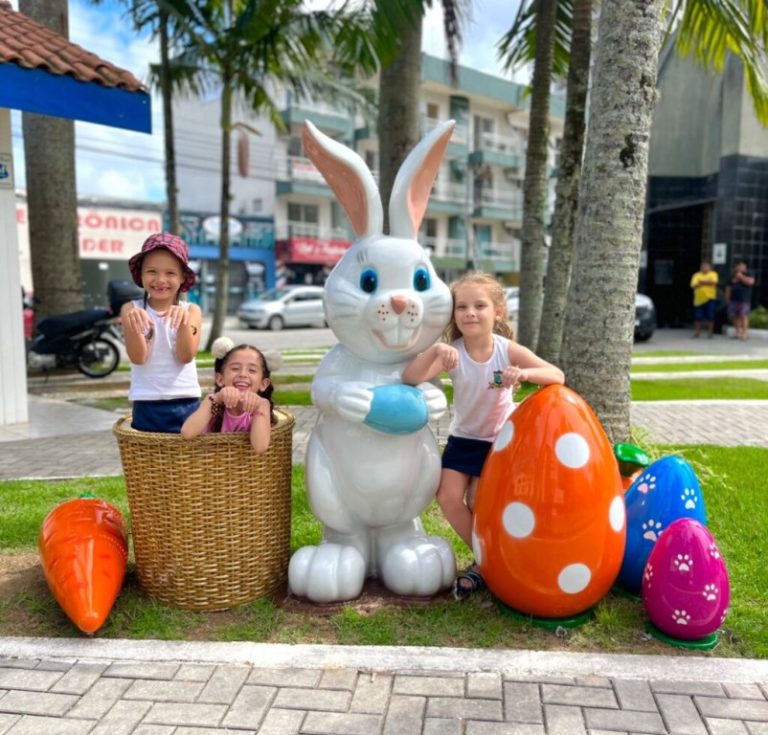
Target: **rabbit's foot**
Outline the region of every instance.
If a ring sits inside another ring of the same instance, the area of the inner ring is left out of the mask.
[[[296,551],[290,561],[288,575],[290,588],[294,595],[306,597],[315,602],[323,603],[355,599],[360,595],[366,575],[366,564],[363,556],[356,547],[332,543],[325,543],[318,546],[307,546]]]
[[[382,580],[387,588],[400,595],[421,596],[431,596],[450,586],[456,576],[456,564],[452,548],[446,540],[438,537],[417,537],[402,541],[388,548],[382,555],[381,568]]]

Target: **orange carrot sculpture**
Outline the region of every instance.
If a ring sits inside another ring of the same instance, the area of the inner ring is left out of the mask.
[[[52,510],[43,521],[38,543],[43,571],[52,594],[72,622],[84,633],[91,634],[103,625],[120,591],[126,570],[127,556],[127,536],[125,524],[120,511],[113,505],[98,498],[84,496],[63,503]]]

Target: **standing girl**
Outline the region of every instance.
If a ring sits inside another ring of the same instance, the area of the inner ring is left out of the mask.
[[[265,452],[269,445],[272,425],[275,421],[272,411],[273,405],[272,400],[273,386],[270,379],[271,369],[277,369],[279,357],[271,354],[269,364],[264,354],[253,346],[242,344],[235,347],[232,340],[223,336],[213,343],[212,352],[215,359],[214,367],[216,389],[184,423],[180,433],[186,438],[192,438],[204,433],[223,432],[249,432],[251,445],[256,453]]]
[[[506,302],[502,286],[493,276],[480,273],[468,273],[450,285],[454,303],[453,316],[446,332],[447,343],[437,343],[413,360],[403,372],[403,383],[415,385],[431,380],[444,370],[450,373],[454,389],[453,418],[442,460],[442,471],[437,500],[447,520],[471,549],[472,519],[475,493],[484,462],[496,436],[514,408],[513,391],[523,382],[545,385],[565,382],[562,371],[513,341],[513,331],[507,323]],[[456,599],[463,599],[485,585],[474,563],[455,580],[453,591]]]
[[[184,421],[198,406],[201,393],[195,360],[201,336],[202,315],[199,306],[180,300],[180,294],[189,290],[195,281],[195,274],[189,266],[188,247],[182,239],[169,233],[158,233],[150,236],[144,243],[140,252],[128,261],[133,281],[145,289],[145,298],[127,303],[120,309],[128,356],[131,362],[131,384],[128,397],[132,402],[132,426],[136,430],[178,434]]]

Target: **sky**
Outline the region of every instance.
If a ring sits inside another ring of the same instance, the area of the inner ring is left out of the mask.
[[[106,197],[143,202],[162,202],[165,198],[163,167],[163,140],[160,98],[153,94],[152,107],[152,135],[137,133],[76,121],[76,163],[78,196],[83,197]],[[146,34],[138,36],[125,16],[125,7],[115,0],[104,0],[96,7],[87,0],[69,0],[70,41],[131,72],[141,81],[146,82],[149,64],[158,60],[157,43]],[[499,37],[512,24],[518,3],[507,0],[472,0],[472,16],[464,27],[460,64],[504,77],[496,58],[496,43]],[[446,57],[440,1],[435,1],[425,17],[422,50],[435,56]],[[12,123],[16,185],[23,190],[26,186],[20,112],[12,112]],[[528,79],[518,75],[515,80],[526,84]],[[18,0],[11,0],[11,5],[18,10]],[[314,0],[315,6],[322,0]]]

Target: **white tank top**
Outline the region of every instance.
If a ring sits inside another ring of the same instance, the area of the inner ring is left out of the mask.
[[[181,363],[176,358],[176,342],[177,330],[169,328],[166,319],[160,317],[156,311],[148,305],[144,307],[143,300],[132,301],[135,308],[145,308],[153,322],[153,335],[149,342],[149,354],[146,362],[140,365],[131,363],[131,384],[129,392],[129,400],[164,400],[180,398],[199,398],[201,394],[195,359],[188,363]],[[189,308],[189,302],[180,302],[185,308]]]
[[[449,372],[453,382],[454,393],[453,418],[449,428],[449,434],[459,437],[489,441],[493,441],[507,418],[515,407],[511,390],[501,387],[501,373],[510,363],[508,356],[508,338],[493,334],[494,344],[492,355],[486,363],[475,362],[466,351],[463,337],[451,343],[458,350],[459,358],[457,367]]]

